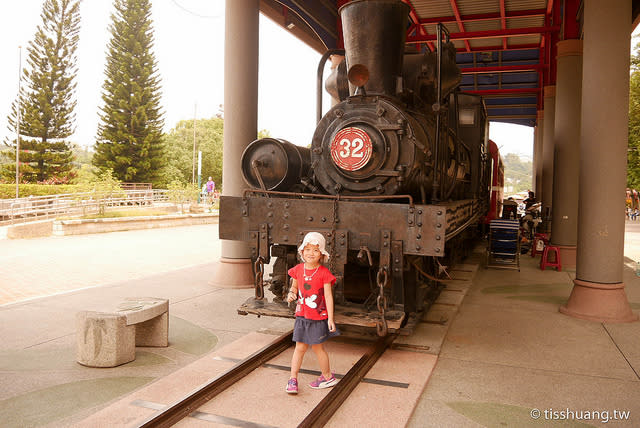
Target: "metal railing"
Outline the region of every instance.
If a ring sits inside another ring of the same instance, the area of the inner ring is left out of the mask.
[[[12,199],[0,199],[0,225],[12,224],[64,216],[76,216],[104,212],[107,208],[120,207],[147,206],[159,203],[165,203],[169,201],[169,191],[157,189],[149,189],[145,190],[124,190],[116,192],[88,192],[27,197]]]

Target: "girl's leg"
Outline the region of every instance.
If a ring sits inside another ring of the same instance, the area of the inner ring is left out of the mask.
[[[296,342],[296,344],[291,363],[291,373],[290,378],[297,378],[304,356],[309,346],[310,345],[300,342]]]
[[[318,344],[312,345],[312,349],[316,355],[319,363],[322,374],[325,379],[329,379],[332,375],[330,368],[329,356],[324,347],[322,343]]]

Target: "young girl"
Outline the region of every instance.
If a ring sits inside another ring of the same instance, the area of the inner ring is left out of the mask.
[[[297,394],[298,390],[297,376],[304,356],[310,345],[317,356],[322,374],[318,379],[310,383],[310,387],[316,389],[332,387],[338,382],[330,369],[329,357],[323,345],[327,338],[341,334],[336,329],[334,318],[334,304],[332,292],[332,287],[336,279],[328,269],[319,263],[328,261],[329,255],[325,248],[325,240],[322,234],[315,232],[310,232],[305,237],[298,250],[303,262],[290,269],[288,273],[292,278],[292,284],[286,301],[290,302],[297,299],[296,316],[294,327],[293,340],[296,344],[291,363],[291,374],[285,392],[292,394]]]

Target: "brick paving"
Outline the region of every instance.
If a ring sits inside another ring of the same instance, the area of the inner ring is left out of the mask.
[[[218,238],[218,224],[84,235],[51,237],[19,240],[0,239],[0,305],[12,303],[40,297],[140,278],[215,261],[220,255],[220,242]]]

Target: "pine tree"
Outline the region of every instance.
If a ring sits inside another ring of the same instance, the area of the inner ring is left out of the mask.
[[[74,99],[76,67],[76,53],[79,37],[80,21],[79,6],[80,0],[45,0],[41,14],[42,24],[38,26],[34,38],[27,47],[27,67],[22,70],[22,78],[24,85],[13,104],[8,118],[9,128],[15,132],[18,127],[18,107],[20,111],[20,168],[21,180],[27,182],[42,181],[65,182],[74,175],[71,170],[73,157],[70,143],[64,140],[74,133],[76,101]],[[3,175],[15,177],[15,163],[4,166]],[[16,141],[11,144],[14,148],[12,156],[14,160]]]
[[[150,0],[115,0],[115,13],[111,15],[112,22],[110,26],[111,38],[109,45],[102,98],[104,104],[101,108],[100,121],[93,164],[101,170],[112,169],[116,178],[125,182],[156,182],[163,160],[163,145],[162,134],[163,120],[160,108],[160,85],[156,70],[156,60],[152,50],[154,40],[153,35]]]

